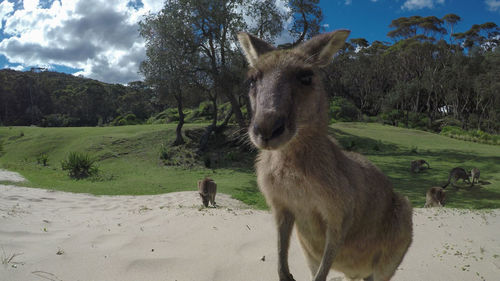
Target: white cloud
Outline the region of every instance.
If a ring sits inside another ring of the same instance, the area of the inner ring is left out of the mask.
[[[445,0],[406,0],[402,7],[400,8],[407,10],[417,10],[425,8],[434,8],[435,4],[444,4]]]
[[[485,3],[490,11],[496,11],[500,10],[500,0],[486,0]]]
[[[6,65],[2,68],[9,69],[10,69],[18,71],[23,71],[25,67],[22,65],[12,66]]]
[[[4,1],[0,3],[0,29],[2,29],[2,27],[3,21],[6,16],[14,11],[14,4],[5,0]]]
[[[36,10],[39,4],[39,0],[24,0],[23,3],[24,10],[29,11],[31,11]]]
[[[138,73],[140,63],[145,57],[145,49],[143,40],[139,35],[137,22],[147,13],[160,11],[164,1],[142,0],[143,7],[127,7],[128,0],[117,1],[99,0],[23,0],[23,7],[13,12],[12,4],[5,0],[0,5],[0,18],[4,10],[5,26],[0,27],[7,37],[0,41],[0,54],[5,55],[10,63],[17,63],[27,66],[56,64],[84,70],[78,73],[87,77],[113,83],[125,83],[135,80],[142,79]]]
[[[351,5],[352,4],[352,0],[345,0],[344,4],[347,5]]]

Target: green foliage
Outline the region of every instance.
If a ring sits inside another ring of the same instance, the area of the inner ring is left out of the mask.
[[[47,166],[48,164],[48,155],[46,153],[42,153],[40,154],[36,157],[37,163],[43,165],[43,166]]]
[[[467,141],[477,142],[489,144],[500,145],[500,135],[492,135],[480,130],[464,130],[457,126],[444,126],[439,134],[449,137]]]
[[[50,114],[46,115],[42,118],[40,126],[44,127],[63,127],[76,126],[79,122],[78,118],[67,116],[69,115],[56,113],[54,114]]]
[[[399,110],[389,110],[391,111],[383,112],[380,116],[384,124],[388,124],[397,126],[398,124],[404,120],[405,116],[403,111]]]
[[[96,165],[96,160],[88,154],[79,152],[70,152],[66,160],[61,161],[61,166],[63,170],[68,171],[69,176],[74,179],[81,179],[89,177],[98,174],[98,168]]]
[[[135,115],[136,114],[130,113],[122,117],[121,115],[115,118],[110,124],[110,125],[115,126],[135,125],[140,124],[140,122]]]
[[[109,84],[62,73],[47,71],[38,73],[32,72],[21,72],[2,68],[0,72],[0,103],[5,106],[0,106],[0,123],[8,126],[13,125],[21,126],[34,125],[47,127],[84,126],[94,126],[98,124],[100,119],[102,124],[107,124],[117,116],[133,113],[142,121],[153,113],[156,100],[153,97],[153,91],[142,82],[131,82],[129,86],[125,86],[118,84]]]
[[[331,118],[331,123],[340,122],[345,122],[356,121],[360,119],[361,113],[359,109],[350,101],[344,98],[340,97],[334,97],[330,103],[329,111]]]
[[[0,139],[0,156],[2,156],[4,152],[4,147],[3,140]]]

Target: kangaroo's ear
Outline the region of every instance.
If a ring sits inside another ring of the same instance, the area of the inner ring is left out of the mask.
[[[248,33],[240,32],[238,35],[238,39],[240,44],[244,51],[248,62],[251,66],[255,65],[258,59],[258,57],[268,52],[272,51],[276,49],[275,47],[260,39]]]
[[[318,35],[303,43],[296,47],[296,48],[305,53],[308,57],[308,62],[314,63],[318,66],[322,67],[327,65],[330,63],[333,56],[336,53],[342,48],[345,43],[346,38],[349,36],[350,32],[349,30],[337,30],[335,31]]]

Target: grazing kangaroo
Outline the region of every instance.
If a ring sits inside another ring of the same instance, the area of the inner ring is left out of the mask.
[[[426,168],[424,165],[427,165],[427,169],[430,169],[430,167],[429,163],[422,159],[418,160],[415,160],[411,161],[411,172],[415,172],[416,173]]]
[[[346,30],[339,30],[316,36],[292,49],[280,50],[249,34],[240,33],[238,37],[250,66],[249,75],[250,84],[249,97],[251,102],[252,116],[248,131],[251,142],[260,150],[256,163],[256,170],[258,185],[275,217],[278,233],[278,274],[281,281],[294,280],[288,266],[288,254],[291,232],[295,225],[298,238],[315,281],[325,281],[330,269],[341,271],[350,279],[389,280],[401,262],[412,240],[412,209],[408,200],[393,191],[391,184],[382,172],[359,154],[342,151],[333,139],[328,136],[328,98],[323,88],[320,68],[329,64],[333,56],[343,45],[350,32]]]
[[[476,179],[478,184],[479,183],[480,171],[478,168],[473,168],[470,173],[472,178],[471,187],[474,183]]]
[[[198,181],[198,190],[204,206],[208,207],[209,200],[213,207],[216,207],[215,199],[217,188],[217,186],[215,182],[210,178],[206,177],[205,179],[201,180]]]
[[[452,186],[456,187],[455,184],[459,179],[460,179],[464,180],[462,181],[471,184],[470,180],[469,179],[470,175],[465,171],[465,169],[459,167],[455,167],[450,171],[448,181],[442,188],[446,188],[451,182]],[[453,179],[453,183],[452,181]]]
[[[443,207],[445,203],[446,194],[444,189],[440,187],[432,187],[427,191],[426,196],[426,202],[424,206],[425,207]]]

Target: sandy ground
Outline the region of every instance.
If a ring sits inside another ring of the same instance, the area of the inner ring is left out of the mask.
[[[276,233],[270,212],[252,210],[223,194],[217,196],[218,208],[201,208],[200,201],[196,192],[183,192],[149,196],[95,196],[5,185],[0,185],[0,281],[19,280],[135,280],[200,281],[229,280],[233,281],[264,280],[277,280]],[[446,209],[415,209],[414,220],[414,241],[406,257],[392,280],[500,280],[500,209],[486,212]],[[293,236],[290,252],[290,268],[296,280],[310,280],[310,275],[300,248]],[[342,280],[342,274],[332,271],[328,280]]]
[[[5,181],[12,182],[16,183],[25,181],[25,179],[18,173],[0,169],[0,181]]]

